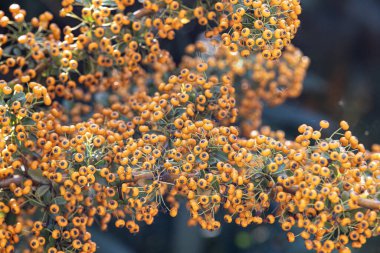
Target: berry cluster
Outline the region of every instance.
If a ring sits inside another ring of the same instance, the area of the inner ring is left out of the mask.
[[[178,1],[144,1],[140,10],[135,11],[139,4],[131,0],[99,0],[85,1],[63,0],[61,15],[77,19],[77,26],[61,28],[52,23],[52,15],[46,12],[28,22],[23,19],[27,13],[16,4],[10,6],[10,19],[0,10],[0,25],[6,32],[0,35],[0,114],[0,252],[96,252],[96,247],[87,228],[96,223],[105,231],[110,224],[133,233],[139,232],[141,224],[152,224],[160,211],[176,216],[183,199],[190,214],[189,225],[197,225],[206,230],[218,230],[221,225],[218,213],[222,213],[226,223],[234,222],[243,227],[254,224],[279,222],[291,243],[298,236],[304,238],[306,248],[321,252],[350,252],[349,246],[361,247],[367,239],[380,233],[379,201],[380,149],[375,145],[373,152],[367,151],[349,129],[348,123],[341,121],[339,130],[327,137],[328,121],[320,121],[320,130],[304,124],[298,128],[300,135],[293,141],[287,140],[283,132],[264,127],[259,130],[262,102],[272,105],[281,104],[286,98],[299,96],[309,60],[296,48],[289,44],[298,27],[299,1],[198,1],[189,7]],[[172,39],[177,30],[194,18],[207,27],[206,37],[222,33],[222,38],[189,46],[178,69],[167,51],[160,49],[159,39]],[[253,53],[257,46],[263,53]],[[288,44],[281,57],[281,49]],[[241,49],[241,55],[233,53]]]
[[[260,54],[253,55],[243,58],[230,53],[222,48],[218,48],[218,42],[213,41],[208,43],[204,41],[200,41],[193,45],[189,45],[180,66],[199,70],[205,72],[207,76],[218,75],[228,75],[231,80],[235,85],[236,91],[241,100],[237,101],[238,105],[242,134],[246,137],[261,124],[261,114],[263,106],[263,102],[271,106],[275,106],[281,104],[288,98],[293,98],[299,96],[302,90],[303,82],[309,63],[309,58],[303,55],[301,51],[292,45],[289,45],[285,50],[282,57],[278,61],[267,60]]]

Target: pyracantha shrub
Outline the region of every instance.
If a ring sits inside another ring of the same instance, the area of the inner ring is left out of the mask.
[[[288,98],[297,97],[301,92],[309,61],[291,42],[300,24],[301,5],[299,0],[225,0],[196,1],[189,5],[173,0],[146,0],[141,4],[131,0],[62,0],[61,18],[70,18],[76,20],[76,26],[59,27],[52,22],[53,16],[48,12],[25,21],[26,11],[16,4],[9,6],[9,15],[0,11],[0,234],[0,252],[96,252],[96,245],[87,229],[96,222],[105,231],[110,224],[133,233],[139,232],[141,223],[151,224],[160,210],[175,218],[182,202],[190,212],[189,225],[199,225],[202,229],[217,230],[222,224],[216,214],[221,213],[224,221],[245,227],[255,224],[279,222],[290,243],[297,237],[303,238],[307,249],[319,252],[350,252],[350,247],[359,248],[370,238],[379,234],[380,149],[375,145],[372,152],[368,151],[351,132],[345,120],[333,134],[328,134],[329,123],[323,120],[316,129],[304,124],[298,128],[299,135],[292,141],[285,138],[285,133],[260,126],[262,106],[279,105]],[[205,40],[188,46],[180,64],[175,64],[168,52],[160,48],[160,39],[173,39],[176,32],[192,20],[205,27]]]

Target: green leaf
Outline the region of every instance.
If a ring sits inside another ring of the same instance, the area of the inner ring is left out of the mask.
[[[36,124],[34,120],[33,119],[29,117],[26,117],[21,120],[22,125],[27,126],[31,125],[35,125]]]
[[[28,201],[34,205],[41,207],[45,207],[46,206],[42,203],[36,200],[31,197],[27,199],[30,200]]]
[[[5,218],[6,218],[6,224],[15,224],[17,219],[17,215],[10,212],[9,214],[8,212]]]
[[[12,96],[8,101],[9,106],[10,105],[14,102],[16,101],[20,101],[22,104],[26,101],[25,94],[26,93],[20,92],[18,93],[17,93],[13,95]]]
[[[35,181],[42,184],[49,184],[50,181],[45,177],[42,175],[42,171],[39,169],[34,170],[30,169],[28,169],[27,172],[30,177]]]
[[[48,191],[41,197],[43,198],[41,198],[44,203],[51,203],[52,201],[52,191]]]
[[[15,47],[16,48],[12,48],[14,49],[12,50],[14,55],[18,56],[22,55],[22,52],[19,48]]]
[[[348,227],[344,226],[340,226],[340,229],[344,234],[348,234],[349,232],[349,231]]]
[[[53,201],[58,205],[62,205],[66,204],[66,200],[61,196],[59,196],[53,199]]]
[[[107,180],[99,175],[95,174],[96,182],[102,185],[108,185],[108,184]]]
[[[348,200],[350,197],[350,196],[349,192],[345,191],[341,194],[341,198],[343,202],[344,200],[344,202]]]
[[[49,185],[43,185],[39,187],[38,187],[35,193],[37,195],[35,196],[41,197],[46,194],[49,190],[50,189]]]
[[[55,245],[55,239],[51,236],[50,235],[46,249],[47,248],[54,247]]]
[[[117,5],[115,1],[113,0],[103,0],[103,5],[109,6],[112,7],[116,7]]]

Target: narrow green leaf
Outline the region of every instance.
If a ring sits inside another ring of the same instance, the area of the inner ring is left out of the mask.
[[[31,118],[30,117],[26,117],[21,120],[22,125],[27,126],[31,125],[35,125],[35,121]]]
[[[50,188],[49,185],[43,185],[39,187],[38,187],[35,193],[37,195],[35,196],[41,197],[48,192]]]
[[[42,174],[41,170],[39,169],[34,170],[30,169],[28,169],[27,172],[28,174],[32,179],[33,180],[39,183],[44,184],[49,184],[49,180],[45,177]]]
[[[29,198],[29,202],[33,204],[34,205],[41,207],[45,207],[45,205],[32,198]]]
[[[66,204],[66,200],[61,196],[59,196],[53,199],[53,201],[58,205],[62,205]]]
[[[12,96],[9,100],[8,103],[10,106],[13,102],[18,101],[22,103],[22,104],[26,101],[25,94],[26,93],[20,92],[17,93],[13,95]]]

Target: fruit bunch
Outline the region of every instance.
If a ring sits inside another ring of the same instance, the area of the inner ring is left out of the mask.
[[[307,249],[323,252],[350,252],[350,247],[361,247],[367,239],[380,234],[379,222],[380,154],[376,145],[371,153],[356,138],[345,121],[340,122],[340,128],[330,135],[328,121],[321,121],[317,130],[305,124],[298,127],[299,135],[292,141],[286,139],[283,132],[260,126],[261,109],[265,104],[278,105],[287,98],[299,96],[309,61],[299,49],[290,44],[299,25],[298,16],[301,12],[299,1],[258,1],[244,0],[183,2],[170,0],[146,0],[141,4],[131,0],[62,0],[61,17],[76,19],[76,26],[60,28],[52,22],[54,16],[46,12],[25,22],[26,11],[16,4],[9,6],[9,15],[0,10],[0,153],[0,252],[96,252],[96,245],[87,229],[95,223],[104,231],[110,224],[133,233],[139,232],[141,224],[152,224],[158,213],[163,211],[175,218],[182,202],[190,214],[189,225],[199,225],[202,229],[215,230],[220,228],[221,222],[217,213],[221,213],[225,222],[234,222],[243,227],[254,224],[279,222],[291,243],[298,237],[303,237]],[[175,32],[193,20],[206,27],[207,41],[188,46],[181,63],[175,64],[169,52],[160,48],[160,39],[174,39]]]

